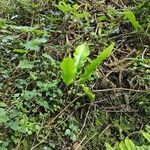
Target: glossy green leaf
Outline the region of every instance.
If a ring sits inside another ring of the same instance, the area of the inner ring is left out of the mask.
[[[89,55],[90,51],[89,53],[89,48],[87,44],[84,43],[84,44],[79,45],[76,49],[74,53],[74,58],[75,64],[77,68],[78,69],[84,65],[84,63]]]
[[[75,76],[76,71],[76,67],[74,61],[74,60],[69,57],[66,58],[65,57],[61,64],[62,74],[63,75],[61,75],[64,82],[67,86],[71,84],[72,83]]]
[[[130,139],[126,138],[125,141],[125,145],[126,143],[127,150],[136,150],[136,146],[135,145]]]
[[[119,143],[119,146],[120,150],[127,150],[126,144],[122,141]]]
[[[82,75],[81,76],[79,83],[82,84],[88,80],[91,76],[92,74],[96,69],[103,61],[109,57],[113,49],[115,44],[113,42],[111,45],[104,50],[103,51],[103,52],[98,55],[97,58],[92,61],[89,66],[86,67],[85,70],[84,74]]]

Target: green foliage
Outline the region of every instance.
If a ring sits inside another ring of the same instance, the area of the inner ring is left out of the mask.
[[[29,61],[26,59],[25,59],[21,61],[20,62],[18,67],[22,69],[32,69],[33,68],[33,64]]]
[[[87,58],[89,55],[90,54],[88,45],[84,43],[84,44],[79,45],[76,49],[74,53],[74,60],[77,70],[83,66],[85,61],[87,60]]]
[[[126,145],[122,140],[119,144],[119,146],[120,150],[127,150],[128,149]]]
[[[67,3],[63,0],[61,0],[57,6],[58,9],[66,15],[64,16],[70,15],[73,20],[74,21],[81,20],[81,19],[89,17],[91,15],[87,12],[78,12],[78,9],[81,7],[77,4],[74,4],[72,5],[68,3]]]
[[[13,51],[17,53],[22,53],[22,54],[30,52],[28,50],[22,49],[14,49]]]
[[[7,111],[5,109],[1,108],[0,109],[0,124],[4,123],[9,120],[8,116],[7,115]]]
[[[127,138],[125,140],[125,145],[126,143],[127,150],[136,150],[136,147],[132,141],[133,140],[131,140]]]
[[[69,4],[68,4],[64,1],[60,1],[58,5],[57,6],[58,9],[59,7],[59,11],[60,10],[64,13],[75,12],[79,7],[79,5],[75,4],[72,6]]]
[[[5,19],[0,18],[0,28],[4,26],[6,21]]]
[[[87,58],[89,54],[89,49],[87,45],[85,44],[80,44],[76,49],[74,53],[74,57],[73,59],[69,57],[63,59],[62,64],[61,62],[62,78],[64,82],[67,86],[74,82],[75,74],[78,73],[78,76],[80,72],[77,71],[80,69],[82,69],[82,67]],[[95,95],[91,92],[89,88],[84,86],[83,84],[91,77],[91,75],[102,62],[109,57],[114,47],[114,43],[111,44],[111,45],[98,55],[96,59],[91,62],[90,65],[85,68],[85,70],[84,74],[79,76],[79,86],[81,85],[83,90],[87,96],[88,96],[90,100],[94,100],[95,99]]]
[[[40,0],[36,1],[30,0],[0,0],[0,102],[0,150],[18,149],[20,150],[37,149],[48,149],[52,150],[59,149],[74,149],[81,144],[82,149],[105,149],[105,141],[107,149],[116,150],[127,150],[136,147],[137,150],[149,150],[150,132],[144,128],[150,118],[149,113],[149,99],[150,95],[147,91],[149,87],[149,55],[148,50],[149,42],[148,35],[150,27],[149,22],[149,0],[129,1],[131,2],[124,1],[125,9],[120,5],[113,3],[104,4],[104,1],[98,1],[62,0],[58,1],[54,0]],[[102,62],[110,56],[112,50],[104,51],[100,51],[107,45],[108,41],[116,41],[116,50],[107,64],[101,67]],[[68,54],[73,57],[67,57],[60,63],[67,50],[71,49],[78,43],[82,43],[74,49],[74,53]],[[123,17],[133,26],[133,30],[128,26]],[[70,88],[64,88],[64,84],[62,84],[62,80]],[[124,88],[121,90],[113,90],[114,87]],[[141,133],[142,137],[136,132],[142,128]],[[125,104],[126,96],[129,100],[129,104]],[[104,90],[108,88],[112,90],[110,93]],[[123,90],[128,87],[130,91]],[[90,43],[91,51],[89,48],[88,43]],[[95,60],[96,54],[100,52]],[[134,93],[134,89],[139,91]],[[102,69],[96,69],[100,66]],[[139,32],[131,32],[135,30]],[[82,42],[87,40],[87,43]]]
[[[82,84],[85,83],[91,76],[92,74],[96,69],[103,61],[109,57],[114,47],[114,43],[112,43],[109,47],[103,50],[97,57],[97,58],[92,61],[89,66],[88,65],[85,69],[85,71],[83,75],[82,74],[79,81],[81,85]]]
[[[111,145],[107,143],[105,144],[106,146],[106,150],[149,150],[150,146],[150,142],[149,139],[150,141],[150,134],[147,132],[143,132],[142,130],[142,134],[149,142],[149,144],[149,145],[144,145],[144,144],[140,146],[139,147],[140,144],[137,145],[135,144],[134,143],[132,140],[127,137],[123,142],[122,140],[119,144],[115,144],[114,148],[113,146],[112,148]]]
[[[83,90],[87,96],[88,96],[91,101],[95,100],[95,94],[93,94],[93,93],[89,88],[84,86],[85,85],[81,85]]]
[[[124,12],[125,16],[132,24],[136,31],[143,31],[143,28],[142,27],[136,19],[136,18],[133,12],[128,10],[125,10]]]
[[[150,134],[146,132],[141,133],[143,134],[143,135],[149,142],[150,144]]]
[[[62,74],[63,79],[67,86],[68,85],[72,83],[73,83],[73,79],[75,76],[76,70],[81,67],[83,66],[84,62],[87,58],[88,54],[89,56],[89,51],[88,47],[84,44],[78,46],[74,54],[74,59],[69,58],[64,58],[64,59],[61,64]],[[114,43],[112,43],[112,44],[97,56],[97,58],[92,61],[89,66],[86,67],[85,70],[84,74],[80,76],[79,83],[82,84],[86,82],[91,76],[91,75],[102,62],[109,57],[114,47]]]
[[[6,25],[5,28],[10,28],[14,30],[19,31],[23,33],[33,33],[33,34],[41,36],[42,35],[47,35],[47,31],[43,30],[40,30],[36,27],[21,26],[10,25]],[[38,39],[33,40],[38,43],[43,43],[44,42],[45,44],[45,39],[41,39],[41,40],[37,38]]]
[[[66,58],[65,57],[61,64],[62,74],[62,78],[64,82],[67,86],[71,84],[72,82],[73,84],[73,80],[75,76],[76,70],[76,68],[74,60],[69,57]]]
[[[40,45],[45,43],[48,41],[44,38],[37,38],[35,39],[34,39],[30,41],[27,42],[24,46],[27,50],[31,50],[38,51],[40,50]]]
[[[77,136],[76,135],[78,132],[78,126],[77,126],[73,124],[69,125],[69,128],[66,129],[64,135],[70,137],[70,138],[74,143],[77,139]]]

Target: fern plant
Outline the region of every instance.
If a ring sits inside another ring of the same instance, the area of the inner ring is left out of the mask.
[[[91,76],[99,65],[102,64],[103,61],[109,57],[113,49],[115,44],[113,43],[108,47],[101,52],[97,57],[97,58],[91,61],[89,65],[85,67],[84,72],[83,74],[80,74],[84,65],[84,64],[88,58],[89,54],[90,54],[89,47],[86,43],[83,43],[76,48],[73,56],[74,56],[73,58],[69,57],[64,58],[61,64],[61,76],[63,80],[64,83],[68,86],[76,81],[77,81],[77,85],[81,87],[87,96],[92,100],[96,99],[95,98],[95,95],[91,92],[89,88],[84,85],[84,83],[88,81],[91,77]]]

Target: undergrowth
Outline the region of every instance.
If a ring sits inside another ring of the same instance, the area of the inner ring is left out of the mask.
[[[82,149],[93,150],[146,150],[150,149],[150,127],[149,123],[150,117],[150,104],[149,100],[150,94],[150,54],[149,50],[150,36],[150,18],[149,9],[150,3],[148,0],[118,1],[92,0],[94,1],[62,0],[58,1],[52,0],[40,0],[36,1],[26,0],[0,0],[0,87],[0,150],[60,150],[65,150],[69,149],[76,150]]]

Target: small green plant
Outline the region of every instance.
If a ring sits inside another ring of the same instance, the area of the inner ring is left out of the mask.
[[[66,2],[62,0],[63,1],[60,1],[58,5],[56,7],[62,12],[66,15],[72,16],[70,17],[74,20],[79,20],[83,18],[89,17],[91,15],[87,12],[78,12],[78,10],[80,7],[81,6],[77,4],[71,5],[72,4],[67,4]]]
[[[125,10],[124,12],[125,18],[127,18],[131,23],[137,32],[138,31],[143,31],[143,28],[142,27],[137,20],[133,12],[129,10]]]
[[[63,59],[62,63],[61,64],[62,74],[62,78],[65,84],[68,86],[74,82],[75,82],[75,78],[77,78],[77,85],[82,87],[83,90],[87,95],[90,99],[94,99],[95,97],[93,93],[91,92],[89,88],[84,86],[83,84],[91,78],[91,76],[99,65],[102,64],[103,61],[109,57],[114,47],[114,43],[113,42],[110,46],[103,50],[103,52],[98,55],[96,59],[92,60],[90,64],[87,66],[86,66],[83,74],[81,74],[82,70],[82,68],[89,55],[90,54],[88,45],[85,43],[80,45],[76,48],[76,49],[74,53],[74,58],[68,57]]]
[[[104,144],[106,145],[106,150],[149,150],[150,147],[150,135],[149,132],[141,131],[142,136],[148,141],[145,142],[149,143],[147,146],[147,144],[143,144],[140,146],[134,143],[133,140],[129,139],[128,137],[123,141],[119,142],[121,143],[116,143],[112,148],[108,143]]]

